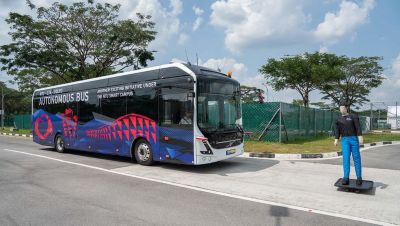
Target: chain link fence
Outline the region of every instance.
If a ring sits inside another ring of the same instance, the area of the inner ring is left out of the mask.
[[[400,102],[371,102],[366,104],[362,110],[355,110],[359,112],[358,114],[363,116],[367,119],[367,123],[369,126],[369,130],[400,130],[400,105],[399,107]]]
[[[339,114],[337,111],[323,110],[312,108],[308,108],[291,104],[279,102],[269,102],[267,103],[243,103],[242,106],[244,128],[248,135],[247,140],[275,142],[282,142],[314,137],[320,134],[333,135],[334,125]]]
[[[5,117],[4,122],[4,126],[7,127],[11,127],[21,129],[30,129],[32,128],[31,121],[31,116],[30,114],[27,114],[23,115],[18,115],[11,117]]]
[[[277,142],[281,142],[313,137],[319,134],[332,134],[334,123],[339,114],[334,111],[321,110],[312,108],[306,108],[301,106],[279,102],[270,102],[268,103],[244,103],[242,106],[244,127],[246,132],[250,132],[247,138],[249,140]]]
[[[286,103],[278,102],[258,103],[255,102],[251,103],[243,103],[242,106],[244,128],[247,133],[246,140],[276,142],[283,142],[315,137],[322,134],[334,136],[335,121],[340,114],[337,110],[323,110],[312,108],[307,108],[300,106]],[[354,110],[351,113],[359,116],[361,126],[364,133],[373,130],[400,130],[400,107],[397,102],[390,103],[386,102],[373,102],[363,106],[363,108]]]

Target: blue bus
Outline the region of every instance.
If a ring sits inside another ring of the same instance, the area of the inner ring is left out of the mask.
[[[227,75],[208,68],[180,63],[172,63],[164,65],[74,82],[35,90],[32,98],[33,132],[33,141],[42,145],[52,146],[59,152],[64,152],[69,149],[131,157],[135,161],[143,165],[150,165],[156,161],[195,165],[211,163],[243,154],[243,133],[240,98],[240,83]]]

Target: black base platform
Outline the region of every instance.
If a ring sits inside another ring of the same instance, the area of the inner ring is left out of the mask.
[[[342,185],[342,178],[339,178],[334,185],[334,186],[338,187],[342,189],[358,191],[367,191],[372,189],[374,184],[374,182],[373,181],[363,180],[363,182],[361,186],[356,185],[356,179],[350,179],[348,185]]]

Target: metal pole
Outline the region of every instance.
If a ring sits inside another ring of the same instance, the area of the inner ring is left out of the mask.
[[[377,124],[378,122],[377,126],[378,124],[378,130],[379,128],[380,114],[380,109],[378,109],[378,119]]]
[[[399,129],[398,116],[397,107],[398,103],[397,100],[395,104],[396,110],[395,109],[396,116],[395,114],[396,125],[396,129]]]
[[[2,107],[1,122],[1,127],[4,131],[4,113],[5,115],[4,106],[4,95],[3,86],[1,87],[2,101]]]
[[[371,101],[370,106],[370,130],[373,130],[373,109],[372,111],[373,105]]]
[[[281,138],[281,134],[282,118],[282,104],[280,101],[279,112],[279,142],[280,144],[282,140]]]

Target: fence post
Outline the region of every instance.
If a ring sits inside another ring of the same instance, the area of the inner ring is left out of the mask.
[[[316,129],[317,126],[316,125],[317,121],[316,116],[316,110],[318,109],[314,109],[314,134],[316,138],[317,134]]]
[[[301,122],[302,124],[301,115],[301,106],[297,106],[299,110],[299,118],[298,123],[299,121],[299,126],[298,135],[301,136]]]
[[[370,103],[370,129],[373,130],[373,111],[372,108],[373,110],[373,105],[374,104]]]
[[[397,108],[398,103],[396,100],[395,105],[395,109],[396,107],[395,113],[396,113],[395,117],[396,123],[396,129],[399,129],[398,115]]]
[[[282,119],[282,102],[279,102],[280,106],[279,104],[279,143],[281,143],[281,135]]]

